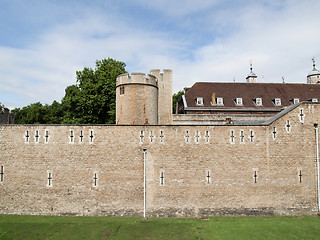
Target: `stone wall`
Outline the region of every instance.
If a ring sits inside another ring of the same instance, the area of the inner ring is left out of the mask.
[[[173,114],[173,124],[182,125],[224,125],[227,123],[227,119],[230,119],[231,122],[248,121],[252,122],[253,121],[265,121],[269,119],[275,115],[273,114]]]
[[[261,125],[118,125],[0,125],[0,154],[1,178],[0,189],[1,193],[0,214],[94,215],[109,216],[143,216],[143,166],[144,158],[143,149],[146,149],[146,187],[146,217],[181,217],[242,214],[249,215],[276,215],[313,214],[317,212],[317,188],[315,134],[314,123],[319,123],[320,104],[303,103],[269,124]]]

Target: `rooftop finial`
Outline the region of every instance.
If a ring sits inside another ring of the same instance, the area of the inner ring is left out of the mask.
[[[252,68],[253,70],[252,65],[252,60],[249,61],[250,65],[250,72],[248,76],[246,78],[247,82],[256,82],[257,80],[257,76],[253,73]]]
[[[313,70],[315,70],[315,66],[316,66],[315,62],[315,58],[314,57],[312,58],[313,64]]]

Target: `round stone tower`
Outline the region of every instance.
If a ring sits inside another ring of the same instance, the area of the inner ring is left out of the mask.
[[[116,124],[132,124],[136,125],[143,124],[158,124],[158,85],[157,78],[150,74],[146,76],[144,73],[132,73],[131,76],[127,73],[118,76],[116,80]]]
[[[312,59],[313,63],[313,69],[307,76],[307,83],[320,83],[320,71],[316,69],[315,59],[314,58]]]

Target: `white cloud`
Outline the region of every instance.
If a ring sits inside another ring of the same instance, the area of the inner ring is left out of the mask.
[[[197,18],[203,18],[202,25],[192,24],[186,29],[186,25],[178,31],[158,31],[157,28],[136,26],[130,22],[136,15],[124,19],[120,12],[107,12],[94,14],[94,9],[88,8],[82,17],[76,18],[66,24],[53,25],[34,39],[33,43],[24,48],[18,48],[0,47],[0,95],[6,98],[0,100],[7,105],[20,107],[38,101],[50,104],[54,99],[59,100],[63,97],[65,87],[75,83],[75,70],[82,70],[84,66],[94,67],[96,59],[111,57],[126,63],[128,72],[143,72],[147,73],[153,68],[173,68],[174,80],[174,93],[186,86],[191,86],[197,81],[234,81],[244,81],[249,71],[249,59],[253,60],[254,72],[259,76],[259,81],[272,82],[280,82],[283,75],[288,82],[305,82],[307,73],[312,69],[311,57],[315,56],[320,65],[320,50],[317,46],[320,35],[317,24],[320,20],[318,13],[320,2],[314,1],[282,1],[279,5],[278,1],[266,1],[269,3],[251,4],[230,8],[221,8],[203,13]],[[187,1],[183,4],[175,1],[146,1],[140,0],[139,3],[148,5],[173,16],[176,8],[176,14],[186,16],[222,3],[215,1],[205,1],[198,3],[191,1]],[[202,41],[196,42],[188,37],[197,33],[198,28],[207,29],[206,33],[198,38]]]

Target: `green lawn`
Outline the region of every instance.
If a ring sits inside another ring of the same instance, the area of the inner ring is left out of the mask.
[[[28,216],[0,215],[0,239],[107,239],[260,239],[320,239],[320,217],[316,216],[292,217],[213,217],[208,220],[203,220],[192,218],[177,219],[169,218],[156,218],[144,220],[140,218],[87,217],[67,217],[45,216]]]

